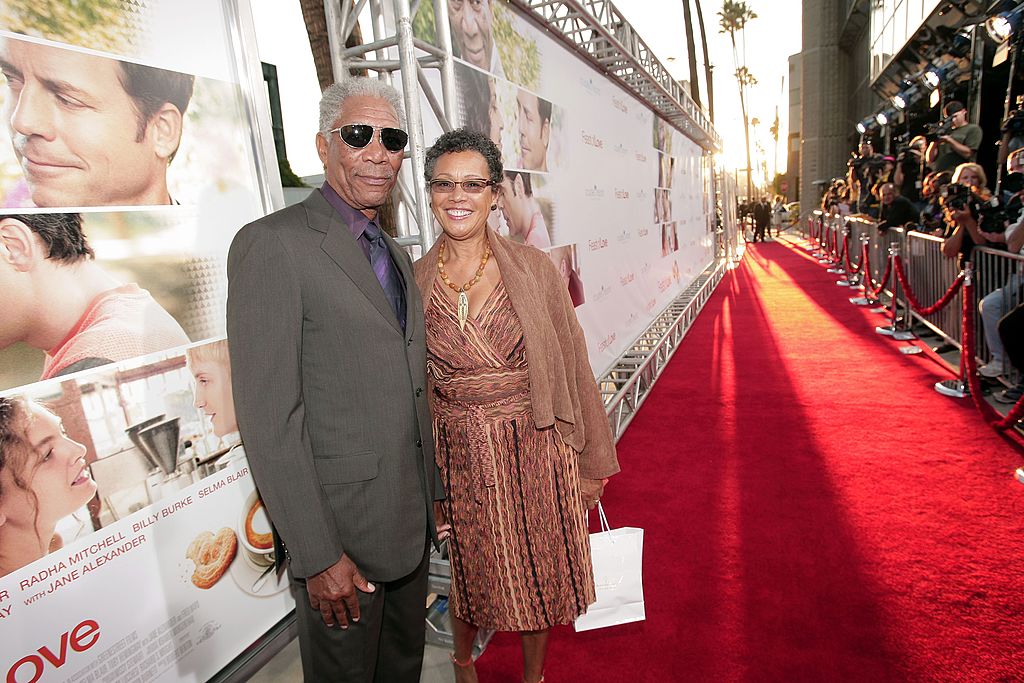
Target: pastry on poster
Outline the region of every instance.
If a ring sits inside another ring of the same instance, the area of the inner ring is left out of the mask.
[[[168,176],[182,140],[185,115],[193,96],[194,76],[51,45],[0,36],[0,69],[4,77],[2,110],[19,174],[12,173],[9,160],[5,165],[1,191],[3,207],[59,207],[165,205],[178,203],[169,190]]]
[[[233,530],[228,527],[223,527],[217,532],[204,531],[197,535],[188,547],[185,554],[186,558],[192,560],[195,564],[195,569],[191,578],[192,583],[200,589],[208,589],[215,585],[227,570],[234,559],[237,551],[237,539]]]

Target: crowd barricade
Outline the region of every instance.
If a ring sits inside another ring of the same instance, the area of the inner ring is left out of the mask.
[[[957,259],[945,257],[941,252],[942,237],[913,231],[904,233],[903,245],[900,252],[906,283],[917,302],[930,308],[944,297],[960,273],[961,267]],[[961,348],[963,295],[959,288],[948,303],[935,312],[923,314],[912,310],[912,316],[955,347]]]
[[[978,246],[972,252],[975,279],[974,283],[975,297],[974,317],[976,334],[975,354],[981,363],[987,363],[992,360],[983,326],[982,311],[987,305],[996,307],[990,314],[1007,313],[1021,302],[1021,287],[1024,282],[1024,256]],[[1020,379],[1019,374],[1007,361],[1004,369],[1008,377],[1015,381]]]
[[[875,222],[860,216],[842,218],[815,211],[809,218],[804,236],[825,264],[841,264],[846,282],[836,283],[864,289],[864,297],[851,298],[851,303],[887,303],[892,324],[875,328],[878,332],[902,339],[914,338],[908,331],[914,320],[960,350],[960,380],[971,388],[970,394],[986,421],[996,428],[1004,429],[1014,425],[1024,416],[1024,398],[1005,417],[999,414],[982,398],[981,381],[976,368],[992,360],[985,336],[982,313],[989,305],[996,308],[988,313],[993,319],[996,311],[1004,314],[1024,301],[1024,256],[983,247],[974,248],[969,262],[943,256],[941,237],[900,228],[880,232]],[[1010,382],[1019,382],[1022,376],[1008,365],[1003,376]]]

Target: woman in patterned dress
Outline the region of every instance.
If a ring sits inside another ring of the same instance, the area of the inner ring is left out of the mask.
[[[595,599],[585,510],[596,506],[607,478],[618,471],[612,434],[588,359],[584,337],[562,278],[544,252],[500,237],[486,226],[489,213],[497,209],[503,172],[499,150],[486,135],[461,129],[444,134],[426,154],[426,169],[432,212],[445,233],[416,265],[416,279],[424,299],[428,356],[427,368],[438,462],[446,492],[439,519],[450,525],[449,546],[452,580],[449,601],[456,647],[452,657],[457,681],[476,681],[471,649],[479,628],[521,632],[525,682],[541,681],[550,626],[572,623]]]

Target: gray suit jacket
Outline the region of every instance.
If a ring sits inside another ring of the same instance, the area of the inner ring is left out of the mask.
[[[407,324],[404,334],[368,261],[346,225],[317,189],[304,201],[244,226],[235,237],[229,251],[227,320],[235,410],[252,473],[276,529],[289,550],[293,574],[306,578],[331,566],[346,552],[369,580],[394,581],[414,570],[422,559],[427,536],[434,533],[432,502],[440,486],[435,461],[426,383],[423,309],[407,254],[388,237],[388,244],[406,286]]]

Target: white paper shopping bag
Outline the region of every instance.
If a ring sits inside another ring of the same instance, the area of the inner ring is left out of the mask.
[[[597,599],[575,622],[575,631],[582,631],[645,620],[645,613],[642,582],[642,563],[643,529],[627,527],[611,530],[600,502],[598,508],[602,531],[590,535],[591,550]]]

